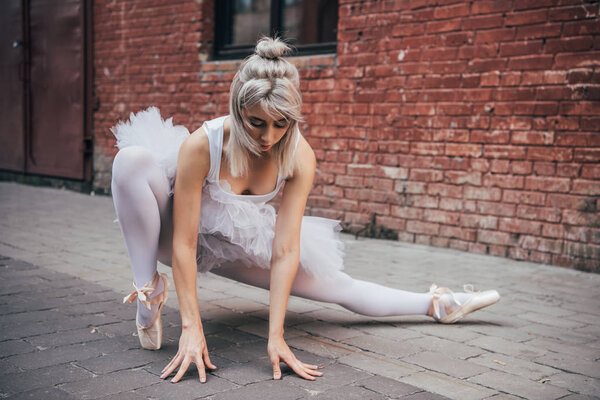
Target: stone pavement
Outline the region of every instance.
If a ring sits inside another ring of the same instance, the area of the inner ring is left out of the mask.
[[[175,292],[162,313],[166,329],[163,350],[152,352],[140,349],[134,332],[135,307],[121,304],[119,299],[131,289],[131,274],[110,198],[0,182],[0,398],[59,399],[256,399],[397,399],[583,399],[600,397],[600,276],[560,268],[389,241],[343,237],[347,247],[346,270],[355,277],[413,291],[426,291],[432,282],[459,290],[463,283],[474,283],[477,288],[497,288],[503,297],[499,304],[476,313],[456,325],[438,325],[426,317],[370,318],[359,316],[334,305],[291,298],[286,323],[286,339],[301,359],[326,365],[323,377],[314,382],[303,381],[288,372],[279,383],[272,380],[266,352],[268,292],[211,275],[199,275],[198,295],[212,360],[219,368],[201,385],[191,372],[182,383],[171,384],[157,378],[160,370],[176,352],[180,328]],[[170,269],[160,265],[159,270],[170,274]]]

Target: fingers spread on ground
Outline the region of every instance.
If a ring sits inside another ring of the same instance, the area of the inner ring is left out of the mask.
[[[191,361],[189,358],[185,358],[181,364],[178,371],[176,375],[171,381],[171,382],[175,383],[179,381],[183,376],[187,370]]]
[[[212,362],[207,352],[202,356],[204,363],[208,368],[213,370],[217,368]]]
[[[313,370],[320,368],[318,366],[304,363],[301,364],[306,368],[310,369],[314,369]]]

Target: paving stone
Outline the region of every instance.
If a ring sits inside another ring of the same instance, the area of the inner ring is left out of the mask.
[[[346,328],[342,326],[320,322],[312,322],[306,324],[296,325],[296,328],[320,336],[328,338],[334,340],[338,341],[362,335],[361,331],[354,329]]]
[[[123,393],[119,393],[107,396],[108,397],[103,397],[102,400],[149,400],[149,397],[144,395],[138,394],[135,392],[121,392]]]
[[[550,353],[550,352],[543,356],[534,359],[535,362],[556,368],[562,370],[580,374],[596,378],[600,378],[600,362],[584,360],[578,357],[566,354]]]
[[[315,391],[326,392],[337,387],[341,387],[362,380],[367,375],[364,371],[341,364],[336,363],[328,365],[325,369],[319,370],[324,374],[313,381],[306,380],[292,373],[289,377],[285,378],[295,385],[303,388],[307,390]]]
[[[497,371],[490,371],[468,379],[469,381],[493,388],[500,391],[534,400],[538,399],[542,400],[551,398],[554,399],[569,395],[568,391],[559,387],[548,384],[544,384],[529,380],[516,375],[508,374]]]
[[[422,390],[414,386],[402,383],[395,380],[379,376],[372,376],[356,382],[356,385],[364,387],[372,391],[379,393],[388,397],[397,398],[421,392]]]
[[[84,360],[101,355],[98,351],[85,343],[59,347],[10,357],[8,360],[16,366],[26,370],[36,369],[49,366],[58,365],[73,361]]]
[[[363,324],[352,324],[352,328],[364,333],[399,341],[423,337],[423,334],[411,329],[417,325],[405,326],[401,324],[366,323]]]
[[[529,359],[542,356],[546,353],[546,351],[526,344],[512,342],[501,338],[485,336],[487,337],[482,337],[469,342],[470,345],[479,347],[492,352],[515,356],[516,357]]]
[[[10,397],[10,399],[19,400],[37,400],[41,399],[48,400],[76,400],[79,398],[57,388],[51,387],[46,388],[42,388],[21,393],[15,395]]]
[[[225,368],[219,367],[213,374],[221,378],[225,379],[238,385],[244,385],[272,379],[272,369],[270,363],[262,362],[256,362],[241,364],[233,363]]]
[[[96,374],[101,374],[144,366],[157,359],[157,357],[153,352],[141,349],[131,350],[105,355],[82,361],[75,362],[77,365]]]
[[[89,378],[93,376],[90,372],[68,364],[64,364],[59,366],[54,366],[36,369],[34,370],[5,375],[0,380],[0,391],[9,394],[14,394],[40,388],[49,388],[56,385],[80,380]]]
[[[459,359],[449,357],[442,353],[424,351],[401,359],[408,363],[419,365],[424,368],[454,376],[461,379],[470,377],[488,371],[489,369],[473,363]]]
[[[312,353],[326,357],[337,358],[341,356],[356,352],[356,349],[342,343],[335,342],[328,339],[309,336],[304,336],[300,337],[296,337],[286,340],[287,344],[291,347],[304,350]]]
[[[370,373],[375,374],[393,379],[398,379],[401,377],[409,375],[421,370],[423,368],[399,361],[386,359],[374,354],[365,352],[357,352],[338,358],[339,362],[356,368],[364,370]]]
[[[21,372],[21,369],[20,369],[16,366],[6,359],[0,359],[0,376],[14,373]]]
[[[167,381],[162,381],[157,384],[135,390],[135,394],[141,396],[146,399],[150,398],[158,400],[171,400],[173,399],[182,400],[203,398],[209,396],[222,392],[233,390],[240,386],[214,375],[207,375],[207,383],[201,383],[196,375],[192,376],[189,375],[177,383],[171,383]]]
[[[561,372],[550,377],[548,383],[560,387],[567,389],[571,391],[575,391],[580,394],[594,396],[600,396],[600,379],[590,377],[582,375]]]
[[[0,357],[7,357],[13,355],[27,353],[37,350],[35,349],[37,348],[22,340],[8,340],[10,341],[0,342]]]
[[[65,384],[59,386],[59,388],[72,394],[82,400],[91,399],[95,399],[122,392],[127,392],[136,389],[156,384],[158,379],[153,375],[143,370],[131,370],[127,371],[121,371]]]
[[[476,357],[470,358],[468,361],[488,368],[511,374],[518,375],[531,380],[536,381],[553,375],[559,372],[559,370],[527,360],[516,358],[510,356],[499,354],[485,353]]]
[[[592,343],[585,346],[579,346],[566,343],[560,341],[552,338],[536,338],[527,342],[528,345],[548,350],[555,353],[564,353],[584,359],[592,361],[600,358],[600,347],[594,347]]]
[[[315,395],[310,397],[311,399],[326,400],[336,400],[340,399],[349,400],[385,400],[386,398],[382,395],[378,393],[364,388],[359,386],[347,385],[348,386],[339,387],[323,393],[319,393]]]
[[[362,335],[343,340],[344,343],[366,350],[387,356],[393,358],[400,358],[423,351],[419,346],[406,342],[401,342],[371,335]]]
[[[453,358],[466,359],[484,353],[484,351],[480,348],[435,337],[420,337],[422,338],[410,339],[405,342],[406,345],[411,345],[420,347],[421,349],[441,353]]]
[[[51,347],[55,347],[70,344],[75,344],[94,341],[104,339],[105,337],[92,329],[87,327],[78,329],[64,331],[28,337],[26,341],[34,346],[40,346],[48,348]]]
[[[273,400],[294,400],[306,397],[310,397],[310,393],[294,385],[283,379],[279,381],[269,380],[247,385],[237,389],[231,390],[214,395],[210,400],[246,400],[250,399]]]
[[[422,391],[422,392],[417,393],[406,396],[401,399],[403,400],[444,400],[449,398],[436,394]]]
[[[462,400],[472,400],[483,399],[497,393],[489,388],[477,385],[445,375],[429,371],[423,371],[397,379],[401,382],[421,388],[433,393],[453,399]]]

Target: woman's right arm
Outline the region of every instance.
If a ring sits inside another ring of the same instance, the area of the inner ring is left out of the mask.
[[[217,368],[210,361],[204,336],[196,292],[196,278],[197,274],[196,257],[199,221],[200,217],[202,189],[204,180],[210,169],[210,155],[208,138],[201,128],[192,134],[183,142],[178,156],[176,177],[174,189],[173,210],[173,244],[172,269],[179,305],[182,323],[182,332],[180,340],[178,353],[164,369],[161,378],[166,378],[179,366],[178,372],[171,382],[178,382],[185,373],[191,363],[196,363],[202,383],[206,380],[205,366],[211,369]]]

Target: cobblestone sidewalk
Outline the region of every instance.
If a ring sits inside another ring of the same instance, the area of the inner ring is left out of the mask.
[[[326,365],[324,377],[315,382],[303,381],[288,373],[281,382],[273,382],[266,354],[268,292],[209,275],[199,277],[198,294],[212,360],[219,367],[202,386],[194,374],[188,374],[184,382],[174,385],[158,379],[158,373],[176,351],[179,328],[176,295],[172,292],[163,317],[167,329],[164,349],[154,352],[141,350],[133,333],[135,309],[118,302],[130,289],[131,277],[126,256],[109,198],[0,182],[0,328],[0,398],[62,399],[81,398],[139,399],[145,398],[194,399],[278,398],[359,399],[409,398],[414,399],[583,399],[600,397],[600,276],[553,267],[388,241],[344,238],[347,248],[346,270],[355,277],[414,291],[425,291],[432,282],[459,290],[463,283],[473,283],[479,288],[497,288],[503,297],[500,303],[453,326],[439,325],[424,317],[373,319],[355,315],[337,306],[291,298],[286,331],[288,343],[305,359]],[[170,269],[160,266],[160,271],[170,273]]]

